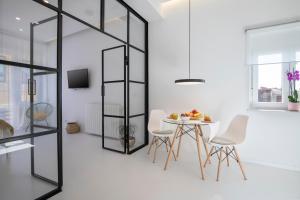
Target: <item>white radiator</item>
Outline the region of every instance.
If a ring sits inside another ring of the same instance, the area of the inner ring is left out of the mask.
[[[102,135],[102,112],[101,103],[90,103],[86,105],[85,112],[85,132],[88,133],[93,134]],[[123,119],[106,117],[105,120],[105,136],[108,137],[115,138],[119,138],[119,128],[123,123]],[[105,114],[114,115],[119,115],[117,116],[123,115],[123,110],[121,105],[115,104],[106,104],[104,107],[105,110]]]

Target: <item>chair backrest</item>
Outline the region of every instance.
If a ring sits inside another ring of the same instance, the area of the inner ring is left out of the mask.
[[[150,114],[150,116],[148,126],[148,131],[151,132],[152,132],[156,130],[160,130],[161,120],[166,117],[166,113],[162,110],[152,110]]]
[[[249,117],[245,115],[238,115],[234,117],[229,126],[227,130],[224,135],[224,136],[237,144],[238,144],[242,143],[245,139],[246,135],[246,131]]]
[[[51,104],[47,103],[40,102],[42,103],[37,103],[33,104],[33,118],[38,121],[40,120],[38,119],[44,120],[46,119],[52,114],[53,110],[53,106]],[[30,118],[30,116],[31,108],[29,107],[26,112],[26,117],[29,118]]]

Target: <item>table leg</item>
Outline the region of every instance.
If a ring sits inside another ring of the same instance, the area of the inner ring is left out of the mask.
[[[168,169],[167,168],[168,163],[171,157],[171,155],[173,151],[174,146],[176,138],[179,133],[179,129],[180,129],[182,125],[178,125],[174,135],[173,138],[172,143],[170,147],[167,159],[165,165],[164,170]]]
[[[199,138],[200,136],[201,138],[200,134],[200,130],[202,129],[198,129],[196,124],[195,126],[195,130],[196,140],[198,153],[198,157],[200,166],[200,168],[202,179],[203,180],[205,179],[204,175],[204,171],[201,157],[201,146],[200,146],[201,144]]]

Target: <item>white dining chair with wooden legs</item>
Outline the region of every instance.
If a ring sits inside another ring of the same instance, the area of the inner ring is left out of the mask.
[[[166,117],[166,113],[162,110],[152,110],[150,114],[150,117],[148,125],[148,130],[153,137],[149,147],[148,154],[150,154],[152,148],[154,147],[154,150],[153,163],[155,163],[157,150],[160,147],[164,145],[166,149],[167,152],[169,152],[171,145],[170,138],[174,136],[174,131],[172,130],[162,130],[161,127],[161,121]],[[176,160],[176,157],[174,152],[172,149],[172,153],[175,160]]]
[[[237,151],[236,145],[243,143],[245,139],[246,135],[246,131],[249,117],[245,115],[237,115],[231,122],[228,128],[225,133],[219,136],[216,136],[210,141],[211,149],[206,160],[204,164],[205,168],[207,164],[212,156],[215,155],[217,156],[218,160],[217,179],[215,180],[219,181],[221,166],[222,162],[226,160],[228,167],[230,164],[229,162],[230,158],[231,158],[237,162],[239,166],[243,176],[244,180],[247,180],[244,169]]]

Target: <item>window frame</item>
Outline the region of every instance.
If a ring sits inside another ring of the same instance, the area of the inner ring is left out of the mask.
[[[300,63],[300,62],[276,62],[278,63],[262,64],[255,64],[250,66],[250,81],[249,96],[249,100],[250,108],[255,109],[269,109],[284,110],[286,109],[288,104],[289,86],[288,81],[286,78],[286,73],[290,68],[291,66],[295,66],[295,63]],[[258,68],[261,66],[266,65],[270,65],[273,64],[281,64],[282,70],[281,85],[282,83],[282,102],[259,102],[258,99],[258,92],[259,88],[258,87]],[[269,54],[264,54],[267,55]],[[264,55],[259,55],[262,56]]]

